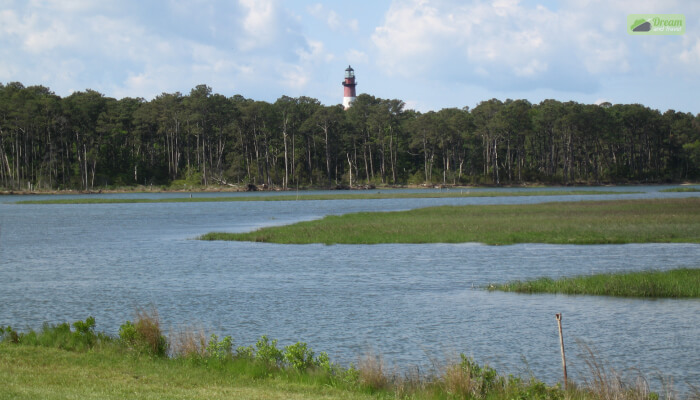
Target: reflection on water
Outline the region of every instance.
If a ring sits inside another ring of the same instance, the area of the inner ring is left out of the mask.
[[[263,333],[280,340],[281,345],[302,340],[318,351],[327,351],[333,359],[347,364],[368,351],[380,352],[390,364],[431,366],[431,359],[442,360],[461,352],[493,365],[501,372],[532,374],[553,383],[560,379],[558,336],[554,314],[562,312],[570,374],[576,379],[584,367],[574,340],[582,340],[616,368],[637,367],[652,379],[660,372],[673,377],[677,389],[687,388],[682,381],[700,383],[700,300],[643,300],[585,296],[527,295],[488,292],[480,288],[488,283],[545,276],[556,277],[592,273],[699,266],[700,246],[689,244],[578,246],[544,245],[486,246],[475,244],[389,245],[356,246],[292,245],[198,241],[190,239],[213,230],[237,231],[354,211],[404,209],[437,204],[536,202],[552,197],[281,202],[68,205],[0,205],[0,325],[11,324],[20,329],[96,316],[99,330],[114,334],[137,306],[155,304],[166,326],[197,325],[211,331],[234,336],[237,344],[251,344]],[[643,196],[670,196],[649,190]]]

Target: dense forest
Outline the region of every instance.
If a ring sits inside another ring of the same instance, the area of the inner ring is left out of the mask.
[[[45,86],[25,86],[17,82],[0,85],[0,187],[7,189],[91,189],[143,185],[193,188],[202,185],[252,185],[274,188],[322,187],[350,187],[385,184],[514,184],[530,182],[557,184],[646,182],[675,182],[700,178],[700,116],[669,110],[662,113],[639,104],[593,105],[547,100],[535,105],[525,100],[486,100],[471,109],[450,108],[423,113],[405,109],[402,101],[361,94],[347,112],[340,105],[326,106],[311,97],[282,97],[273,103],[216,94],[206,85],[198,85],[187,95],[166,92],[150,101],[139,98],[114,99],[92,90],[76,92],[62,99]]]

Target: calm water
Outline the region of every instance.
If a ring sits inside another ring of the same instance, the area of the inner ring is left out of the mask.
[[[443,204],[500,204],[601,198],[597,196],[259,202],[71,205],[21,205],[6,203],[29,198],[4,196],[0,202],[0,325],[10,324],[19,329],[39,328],[43,322],[57,323],[96,316],[99,330],[114,334],[139,306],[155,305],[167,329],[191,326],[234,337],[236,344],[252,344],[263,334],[279,339],[281,346],[302,340],[318,351],[327,351],[333,360],[346,364],[369,352],[382,354],[388,365],[416,366],[429,371],[433,359],[443,360],[462,352],[507,373],[532,374],[551,383],[560,380],[560,363],[555,313],[562,312],[570,375],[581,378],[584,368],[579,341],[591,346],[598,356],[617,369],[639,368],[659,390],[658,375],[671,376],[677,391],[688,392],[687,384],[700,384],[700,300],[644,300],[601,297],[491,293],[479,288],[489,283],[546,276],[555,277],[604,272],[700,266],[700,245],[684,244],[577,246],[543,245],[487,246],[476,244],[386,245],[358,246],[290,245],[196,241],[195,236],[212,231],[243,231],[347,212],[397,210]],[[659,193],[660,187],[634,187],[642,194],[606,196],[602,198],[685,197],[696,193]],[[183,194],[126,194],[100,197],[190,196]]]

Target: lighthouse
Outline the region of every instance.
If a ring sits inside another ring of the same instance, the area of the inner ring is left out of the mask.
[[[351,103],[355,100],[356,96],[355,86],[356,86],[354,71],[349,65],[345,72],[345,78],[342,84],[344,87],[343,107],[347,110],[351,105]]]

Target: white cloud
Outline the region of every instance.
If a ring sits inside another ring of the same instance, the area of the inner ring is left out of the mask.
[[[253,91],[275,82],[293,85],[296,89],[307,84],[313,71],[309,66],[327,64],[335,56],[326,50],[323,42],[304,39],[297,20],[274,0],[240,0],[236,5],[223,1],[213,5],[209,2],[194,2],[153,5],[148,2],[119,5],[98,2],[73,0],[49,2],[37,1],[21,2],[0,11],[0,81],[20,81],[26,84],[45,84],[60,95],[68,95],[73,88],[106,91],[109,96],[153,97],[163,92],[187,90],[197,84],[204,83],[214,85],[230,93],[241,88]]]
[[[298,49],[297,53],[299,56],[299,61],[306,64],[310,63],[323,62],[328,62],[332,61],[336,57],[331,53],[327,52],[323,42],[319,41],[311,40],[307,40],[308,48],[302,48]]]
[[[329,26],[333,29],[337,29],[341,26],[341,22],[339,17],[337,13],[336,12],[331,10],[328,14],[327,21],[328,26]]]
[[[3,10],[0,14],[0,37],[13,37],[19,40],[25,50],[35,54],[48,51],[58,47],[69,47],[75,44],[77,40],[75,33],[71,31],[64,20],[55,19],[33,13],[25,15],[21,15],[11,10]]]
[[[356,49],[349,49],[346,53],[345,55],[346,59],[353,63],[360,64],[365,64],[369,63],[369,59],[368,55],[364,52]]]
[[[192,73],[185,75],[178,66],[162,64],[160,65],[149,65],[144,67],[137,71],[131,71],[123,81],[117,82],[107,88],[116,98],[129,97],[143,97],[147,99],[153,98],[163,93],[186,92],[197,84],[205,82],[200,81],[196,81],[196,76]]]
[[[290,89],[299,90],[305,87],[309,83],[310,77],[309,71],[301,66],[297,65],[291,65],[282,65],[278,70],[278,76],[283,77],[279,82],[282,86]]]
[[[424,1],[419,0],[410,2],[393,2],[386,15],[384,24],[376,29],[371,38],[378,50],[380,64],[388,75],[397,74],[407,76],[422,72],[447,48],[451,47],[455,40],[459,41],[460,31],[462,34],[470,32],[470,24],[461,25],[458,30],[452,14],[443,14],[440,10]]]
[[[12,10],[0,10],[0,33],[2,36],[13,35],[20,33],[24,30],[17,13]]]
[[[494,13],[500,17],[518,16],[519,12],[519,8],[518,6],[520,2],[519,0],[497,0],[493,2],[493,7]]]
[[[700,70],[697,65],[700,65],[700,35],[696,34],[686,36],[678,50],[678,54],[676,57],[668,56],[668,61],[664,66],[668,68],[673,68],[673,64],[678,64],[677,67],[683,68],[683,72],[690,73],[695,78],[700,74]]]
[[[55,0],[51,1],[35,0],[31,0],[29,3],[30,8],[39,9],[50,10],[50,14],[54,12],[69,13],[73,14],[88,11],[97,7],[102,7],[97,3],[90,0]]]
[[[327,9],[322,3],[317,3],[307,7],[307,12],[314,17],[324,22],[331,30],[336,31],[347,29],[354,32],[358,31],[359,25],[358,19],[347,19],[338,14],[336,11]]]
[[[554,11],[540,5],[530,6],[522,4],[517,0],[502,0],[493,2],[445,0],[434,2],[415,0],[411,1],[394,1],[386,14],[382,25],[376,28],[372,38],[376,51],[377,62],[388,76],[431,76],[435,79],[471,81],[479,77],[481,84],[494,87],[521,86],[542,86],[557,89],[589,86],[581,83],[581,79],[596,80],[598,76],[627,73],[630,69],[630,52],[625,41],[624,13],[602,2],[570,9],[565,3]]]
[[[277,25],[275,4],[273,0],[239,0],[240,5],[244,7],[246,12],[242,25],[244,29],[244,36],[239,43],[243,50],[248,50],[269,45],[275,39]]]
[[[547,63],[534,59],[522,64],[514,67],[514,72],[516,76],[523,77],[528,77],[535,76],[547,71],[548,67]]]
[[[627,47],[623,42],[609,40],[609,36],[595,32],[589,32],[584,34],[580,34],[577,38],[579,49],[579,53],[583,56],[581,60],[590,74],[599,75],[613,73],[623,73],[629,71],[630,67],[628,60],[629,54]]]

